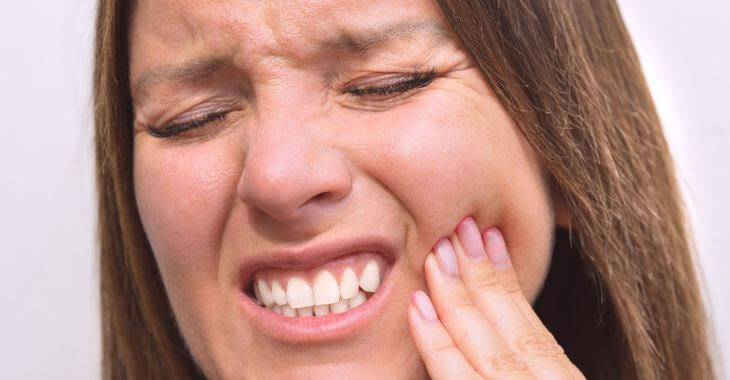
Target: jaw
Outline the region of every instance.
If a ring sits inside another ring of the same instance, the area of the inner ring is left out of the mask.
[[[345,378],[361,379],[375,378],[424,378],[420,360],[410,337],[410,331],[405,317],[411,293],[421,287],[421,282],[413,276],[408,260],[397,260],[391,263],[387,261],[380,287],[362,306],[343,313],[317,317],[286,317],[255,303],[249,295],[241,294],[234,301],[232,312],[237,313],[236,318],[224,318],[207,322],[203,328],[217,331],[211,335],[199,330],[195,334],[206,340],[202,345],[191,342],[200,354],[205,351],[204,355],[194,355],[207,375],[214,378],[230,379],[247,378],[313,378],[338,374]],[[286,334],[286,330],[301,327],[306,331],[314,330],[314,334],[296,337]],[[262,314],[266,312],[265,318],[250,318],[249,307]],[[333,327],[333,330],[317,331],[323,325]],[[261,268],[262,277],[272,268]],[[260,327],[262,320],[267,323],[269,327]],[[271,332],[270,326],[278,326],[275,332]],[[281,274],[271,270],[272,277]],[[252,280],[258,274],[258,270],[251,275]],[[306,269],[315,271],[321,267]]]

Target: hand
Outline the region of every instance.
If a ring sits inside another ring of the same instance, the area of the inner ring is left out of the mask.
[[[425,266],[426,281],[433,301],[422,291],[415,292],[408,312],[411,330],[416,346],[432,379],[479,379],[483,378],[534,379],[584,379],[583,375],[569,359],[535,313],[519,287],[502,234],[497,228],[488,229],[482,237],[474,220],[470,217],[462,221],[450,239],[441,239],[426,257]]]

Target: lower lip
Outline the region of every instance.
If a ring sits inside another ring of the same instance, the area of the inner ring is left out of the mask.
[[[335,313],[324,316],[300,317],[288,317],[275,313],[271,309],[263,307],[254,302],[244,291],[240,290],[238,296],[240,300],[239,304],[243,312],[257,329],[277,340],[293,343],[312,343],[339,339],[354,335],[368,326],[381,313],[392,290],[394,281],[392,271],[388,270],[384,275],[383,281],[378,289],[366,302],[355,308],[339,314]]]

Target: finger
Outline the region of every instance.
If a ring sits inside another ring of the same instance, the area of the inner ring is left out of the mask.
[[[490,378],[530,378],[527,366],[521,359],[507,344],[500,335],[473,303],[459,277],[456,259],[449,240],[441,239],[435,247],[436,255],[430,254],[426,257],[425,268],[426,278],[437,313],[441,322],[469,363],[483,376]]]
[[[512,295],[519,308],[530,322],[532,326],[538,330],[542,331],[557,343],[554,337],[536,314],[530,303],[526,298],[519,287],[515,273],[512,266],[502,270],[495,270],[500,281],[508,292]],[[565,353],[560,353],[559,357],[564,366],[570,371],[573,379],[584,379],[584,375],[570,360]]]
[[[521,292],[516,282],[503,284],[498,272],[510,265],[508,255],[497,257],[494,266],[487,256],[480,232],[474,220],[468,216],[460,223],[452,240],[456,251],[460,270],[469,293],[477,307],[516,353],[523,358],[529,368],[540,378],[544,377],[571,378],[572,374],[563,358],[564,354],[562,349],[547,330],[536,328],[510,293]]]
[[[477,379],[478,375],[455,345],[452,339],[437,318],[436,313],[427,295],[421,291],[416,291],[412,297],[412,302],[408,310],[409,323],[416,347],[432,379]]]
[[[499,230],[495,228],[490,228],[485,231],[482,237],[484,251],[492,266],[499,282],[508,294],[510,295],[532,326],[539,329],[543,329],[547,332],[546,328],[522,292],[510,261],[506,246]]]
[[[496,228],[492,228],[485,231],[483,235],[483,239],[485,249],[487,256],[494,265],[498,277],[505,289],[512,297],[522,312],[536,329],[549,336],[555,341],[553,336],[542,322],[521,290],[519,286],[516,274],[509,258],[509,254],[503,237],[500,231]],[[583,374],[569,359],[563,352],[559,356],[560,359],[573,376],[573,378],[580,379],[584,378]]]

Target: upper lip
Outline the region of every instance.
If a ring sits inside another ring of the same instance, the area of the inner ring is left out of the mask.
[[[387,260],[392,262],[395,258],[396,247],[387,239],[379,236],[359,236],[345,239],[332,240],[311,244],[293,249],[278,249],[261,252],[244,258],[241,264],[239,274],[244,285],[250,283],[252,274],[257,270],[263,268],[275,268],[306,269],[319,266],[335,258],[358,252],[376,252],[382,254]]]

